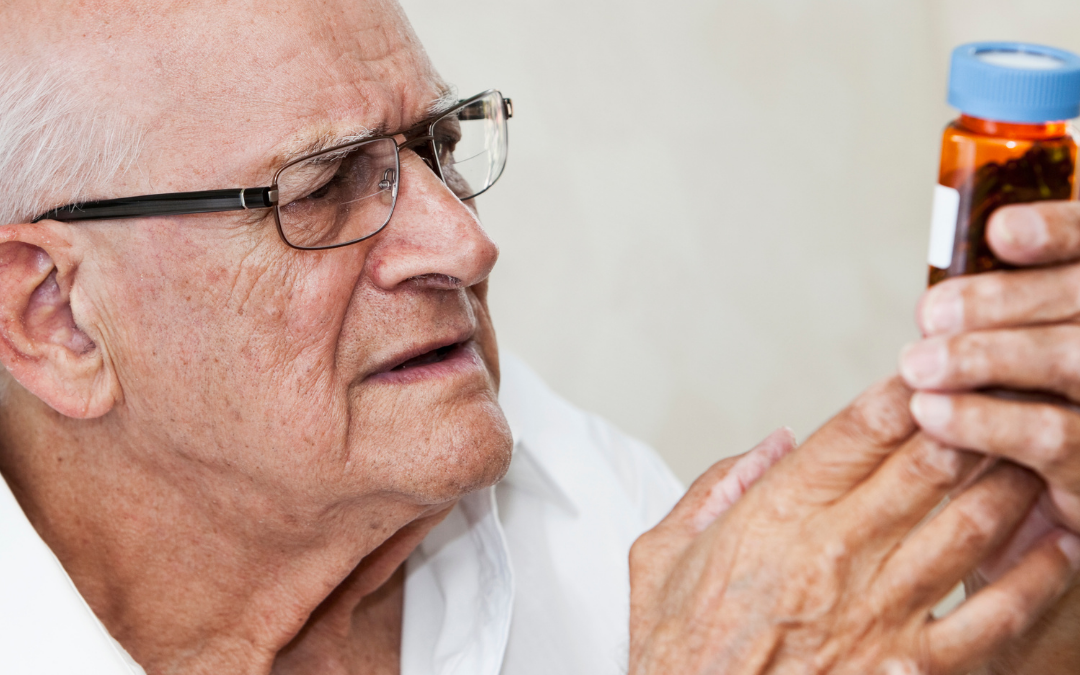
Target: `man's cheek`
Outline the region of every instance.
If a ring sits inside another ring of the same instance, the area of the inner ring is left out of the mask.
[[[478,330],[477,339],[484,351],[489,363],[493,361],[497,362],[497,344],[495,331],[487,302],[487,280],[467,290],[470,309],[476,321]]]
[[[487,311],[487,305],[489,285],[489,279],[485,279],[485,280],[469,288],[468,290],[475,300],[478,301],[483,308],[486,315]]]

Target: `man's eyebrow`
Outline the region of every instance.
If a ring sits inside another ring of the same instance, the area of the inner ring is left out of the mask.
[[[327,149],[390,133],[385,125],[380,125],[373,128],[363,128],[344,133],[323,133],[288,149],[281,155],[281,164],[287,163],[297,158],[320,152]],[[459,101],[456,89],[451,86],[445,86],[440,89],[440,94],[427,106],[425,118],[436,116],[454,107]]]
[[[456,88],[451,85],[442,86],[439,96],[428,106],[427,112],[429,116],[436,116],[454,107],[460,101]]]
[[[333,133],[325,132],[291,147],[281,154],[280,162],[284,164],[304,156],[314,154],[338,146],[383,134],[381,127],[373,129],[359,129],[351,132],[341,133]]]

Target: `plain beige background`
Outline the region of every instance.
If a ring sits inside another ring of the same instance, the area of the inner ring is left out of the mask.
[[[595,0],[403,0],[404,7],[440,71],[464,96],[495,86],[514,99],[509,168],[498,185],[479,201],[483,220],[503,252],[493,277],[492,304],[501,344],[523,356],[558,392],[654,445],[686,482],[717,459],[746,450],[774,428],[787,423],[802,439],[871,382],[894,371],[899,347],[916,337],[912,311],[924,284],[930,202],[941,127],[954,115],[944,103],[949,51],[958,43],[985,38],[1037,41],[1080,52],[1080,2],[1065,0]]]

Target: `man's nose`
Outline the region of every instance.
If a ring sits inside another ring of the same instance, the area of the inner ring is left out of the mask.
[[[397,201],[391,221],[375,242],[367,257],[370,277],[378,287],[389,291],[402,283],[413,279],[438,280],[440,285],[471,286],[487,279],[498,257],[498,249],[483,229],[475,212],[456,198],[450,190],[414,152],[404,151],[401,155],[401,176]]]

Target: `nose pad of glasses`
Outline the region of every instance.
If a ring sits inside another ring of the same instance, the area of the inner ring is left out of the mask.
[[[435,151],[433,145],[433,139],[430,135],[411,139],[403,143],[398,146],[399,150],[412,150],[440,180],[443,180],[440,169],[435,160]]]
[[[417,145],[410,148],[425,164],[429,169],[437,175],[439,173],[434,161],[434,158],[426,145]]]
[[[378,186],[380,190],[386,190],[391,188],[396,181],[396,171],[393,169],[388,169],[384,172],[383,179],[379,182]]]

